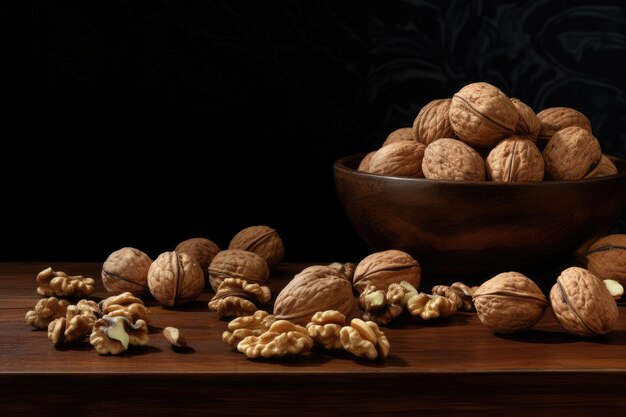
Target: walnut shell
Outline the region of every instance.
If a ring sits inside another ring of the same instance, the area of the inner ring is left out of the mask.
[[[231,241],[229,245],[229,249],[239,249],[255,253],[263,258],[271,269],[276,266],[281,262],[284,257],[284,244],[276,230],[267,226],[260,225],[245,228],[236,234]]]
[[[609,279],[618,281],[622,286],[626,286],[626,234],[612,234],[598,239],[589,249],[586,255],[587,265],[588,270],[602,280]]]
[[[152,262],[149,256],[142,251],[131,247],[125,247],[110,254],[102,266],[101,278],[104,286],[107,291],[113,293],[118,294],[129,291],[138,297],[148,292],[148,281],[147,283],[148,272]]]
[[[326,266],[316,265],[307,268],[298,273],[283,289],[276,298],[274,306],[274,316],[278,319],[287,320],[304,326],[311,321],[314,314],[320,311],[335,310],[347,317],[354,315],[358,309],[357,303],[352,291],[352,283],[337,269]]]
[[[618,310],[617,305],[603,281],[584,268],[570,267],[563,271],[552,288],[550,294],[551,305],[555,317],[565,330],[573,334],[586,337],[600,336],[610,333],[618,322]]]
[[[540,121],[539,139],[548,140],[558,131],[571,126],[577,126],[586,130],[592,132],[591,124],[588,118],[583,114],[571,108],[565,107],[555,107],[551,108],[547,108],[538,113],[537,116]]]
[[[434,100],[425,105],[420,111],[416,117],[413,124],[413,133],[415,140],[424,144],[428,145],[434,141],[441,138],[455,138],[456,135],[451,125],[449,117],[449,111],[452,101],[450,98]]]
[[[270,272],[267,262],[260,256],[255,253],[239,249],[231,249],[222,251],[216,255],[208,269],[210,284],[215,292],[225,278],[238,278],[243,279],[249,282],[265,285],[269,283]]]
[[[618,174],[618,170],[614,163],[605,155],[602,155],[600,162],[597,168],[589,175],[585,178],[595,178],[609,176]]]
[[[365,155],[365,156],[361,161],[357,169],[358,171],[367,172],[369,168],[369,164],[371,160],[371,159],[376,152],[377,151],[372,151]]]
[[[518,272],[506,272],[497,275],[484,283],[474,292],[473,299],[478,316],[483,324],[496,333],[512,333],[526,330],[531,328],[543,317],[547,304],[546,298],[537,285],[529,278]]]
[[[352,282],[354,287],[360,294],[365,290],[368,285],[372,285],[378,290],[386,291],[391,284],[405,281],[417,289],[421,281],[421,268],[418,262],[408,254],[399,250],[392,249],[371,254],[359,262],[355,270]]]
[[[188,254],[195,259],[202,269],[205,277],[205,286],[209,286],[208,277],[208,267],[213,259],[221,250],[217,244],[210,240],[205,238],[191,238],[180,242],[176,247],[174,251]]]
[[[486,167],[488,175],[492,181],[505,182],[539,182],[543,180],[544,174],[544,164],[542,155],[533,142],[520,136],[511,136],[498,144],[489,154],[486,160]]]
[[[514,135],[519,117],[517,109],[507,96],[499,88],[484,82],[479,82],[466,85],[453,96],[449,112],[450,123],[456,134],[462,141],[473,146],[485,147],[494,145],[503,138]]]
[[[473,149],[461,141],[449,138],[442,138],[431,143],[425,150],[422,165],[424,176],[429,179],[469,181],[485,181],[485,166],[483,158]]]
[[[414,141],[415,139],[413,133],[413,128],[409,127],[403,127],[405,128],[400,128],[393,131],[388,135],[382,146],[385,146],[389,144],[404,140]]]
[[[520,100],[516,98],[510,98],[518,113],[519,119],[515,131],[517,135],[523,136],[531,141],[536,142],[540,129],[541,123],[535,112],[530,107]]]
[[[400,141],[381,147],[370,159],[367,172],[375,174],[400,176],[415,177],[423,177],[422,170],[422,160],[426,146],[424,144],[414,141]]]
[[[148,284],[151,294],[161,303],[168,306],[174,306],[190,302],[196,299],[201,293],[204,286],[204,282],[203,271],[196,261],[190,256],[185,253],[169,252],[164,252],[151,264],[148,274]]]
[[[561,180],[576,180],[588,177],[594,175],[594,171],[598,166],[602,155],[600,145],[597,139],[588,131],[582,128],[575,126],[571,126],[563,129],[555,133],[550,139],[543,152],[546,176],[550,179]]]

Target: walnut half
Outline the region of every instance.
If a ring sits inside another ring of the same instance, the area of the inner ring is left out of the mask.
[[[90,342],[100,354],[119,354],[128,349],[129,345],[136,346],[145,346],[149,341],[147,323],[143,320],[139,319],[134,325],[126,318],[122,316],[114,317],[105,316],[94,323],[93,330],[90,336]]]
[[[93,292],[95,283],[94,279],[81,276],[68,276],[65,272],[59,271],[54,271],[49,267],[39,273],[36,279],[38,285],[37,289],[37,293],[45,297],[56,296],[70,296],[81,297],[90,295]]]
[[[237,346],[237,350],[243,353],[249,358],[257,358],[262,357],[267,358],[301,354],[308,352],[313,346],[313,341],[309,336],[305,328],[285,320],[276,320],[267,331],[259,336],[249,336],[243,339]]]
[[[390,345],[388,340],[384,334],[379,328],[377,324],[371,321],[364,321],[356,318],[351,321],[350,326],[344,326],[340,332],[340,338],[343,348],[356,356],[374,360],[378,358],[383,359],[388,356]]]
[[[50,298],[45,298],[38,301],[34,309],[27,312],[25,316],[25,319],[28,324],[39,329],[47,329],[49,324],[54,320],[65,316],[69,302],[65,300],[54,297],[48,297]]]

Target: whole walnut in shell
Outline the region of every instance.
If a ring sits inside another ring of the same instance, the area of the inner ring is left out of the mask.
[[[603,237],[597,240],[589,249],[586,255],[587,265],[588,270],[602,280],[609,279],[618,281],[622,286],[626,286],[626,234],[611,234]]]
[[[473,146],[485,147],[494,145],[502,139],[514,134],[518,123],[519,115],[517,109],[507,96],[499,88],[484,82],[468,84],[453,96],[449,112],[450,123],[456,134],[462,141]]]
[[[270,275],[269,267],[265,259],[253,252],[237,249],[230,249],[222,251],[216,255],[209,267],[209,278],[212,289],[216,291],[225,278],[237,278],[245,280],[251,283],[256,283],[262,285],[267,285],[269,281]]]
[[[406,140],[389,144],[379,149],[370,159],[367,172],[375,174],[414,177],[423,177],[422,170],[422,160],[424,153],[425,145],[416,141],[406,141]]]
[[[424,156],[422,166],[424,176],[429,179],[468,181],[484,181],[485,177],[485,164],[482,157],[472,148],[461,141],[449,138],[442,138],[431,143],[424,152]]]
[[[190,256],[185,253],[171,252],[164,252],[151,264],[148,274],[148,284],[151,294],[161,303],[168,306],[174,306],[190,302],[196,299],[201,293],[204,286],[204,282],[203,271],[196,261]]]
[[[543,110],[536,115],[540,121],[540,126],[539,139],[548,140],[558,131],[571,126],[576,126],[592,132],[591,124],[589,120],[585,115],[574,109],[566,107],[551,107]]]
[[[575,126],[571,126],[563,129],[555,133],[550,139],[543,152],[546,176],[550,179],[561,180],[576,180],[588,177],[593,175],[599,164],[602,156],[600,145],[598,141],[588,130]]]
[[[519,119],[515,130],[516,134],[524,137],[534,142],[536,141],[540,130],[541,123],[535,112],[530,107],[520,100],[516,98],[510,98],[511,101],[517,110],[519,115]]]
[[[269,267],[272,268],[278,265],[284,257],[284,244],[278,233],[275,229],[262,225],[245,228],[236,234],[231,241],[229,245],[229,249],[238,249],[253,252],[265,259]]]
[[[405,252],[398,250],[392,249],[371,254],[359,262],[355,270],[353,278],[353,286],[361,294],[369,284],[379,290],[386,291],[391,284],[398,283],[405,281],[417,289],[421,281],[421,268],[419,264],[415,259]]]
[[[335,310],[347,317],[354,315],[358,309],[358,305],[352,291],[352,283],[338,270],[328,266],[316,265],[307,268],[298,273],[283,289],[276,298],[274,306],[274,316],[278,319],[287,320],[303,326],[310,322],[314,314],[320,311]]]
[[[543,180],[544,174],[544,164],[542,155],[533,142],[522,137],[518,136],[512,136],[500,142],[489,154],[486,160],[486,166],[487,172],[491,180],[499,182],[539,182]]]
[[[217,244],[210,240],[205,238],[191,238],[180,242],[176,247],[174,251],[188,254],[195,259],[204,272],[205,278],[205,286],[208,285],[208,267],[213,259],[221,250]]]
[[[529,278],[518,272],[506,272],[497,275],[484,283],[474,292],[473,300],[479,318],[484,325],[493,331],[499,333],[512,333],[527,330],[534,326],[544,315],[547,305],[546,298],[537,285]]]
[[[449,111],[452,100],[451,98],[434,100],[425,105],[420,111],[416,117],[413,124],[413,133],[415,140],[424,144],[428,145],[434,141],[441,138],[453,138],[456,136],[454,130],[451,125],[449,117]]]
[[[108,292],[118,294],[129,291],[135,295],[140,296],[148,292],[148,272],[152,262],[149,256],[142,251],[131,247],[125,247],[114,252],[107,258],[103,265],[101,275],[102,281],[105,288]]]
[[[404,140],[414,141],[415,139],[413,133],[413,128],[409,127],[400,128],[393,131],[388,135],[382,146],[385,146],[389,144]]]
[[[587,337],[601,336],[610,333],[618,322],[618,310],[616,302],[602,280],[583,268],[571,267],[563,271],[552,288],[550,294],[551,305],[555,317],[565,330],[572,334]]]

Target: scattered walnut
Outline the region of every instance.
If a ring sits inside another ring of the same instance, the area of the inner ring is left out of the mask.
[[[537,285],[529,278],[518,272],[506,272],[497,275],[483,283],[474,293],[473,299],[478,316],[482,323],[491,330],[498,333],[512,333],[526,330],[531,328],[543,317],[547,304],[546,298]]]
[[[516,134],[534,142],[536,142],[540,129],[541,122],[535,113],[530,107],[520,100],[516,98],[510,98],[511,101],[517,110],[519,118],[515,131]]]
[[[48,337],[51,342],[56,345],[63,343],[70,343],[77,342],[82,340],[91,333],[96,317],[95,313],[93,309],[94,302],[88,302],[84,299],[76,305],[67,305],[66,314],[62,317],[57,318],[48,324]]]
[[[340,331],[340,340],[343,348],[356,356],[374,360],[378,358],[383,359],[387,357],[390,349],[390,345],[388,340],[384,334],[379,328],[377,324],[371,321],[366,322],[360,319],[356,318],[351,321],[350,326],[344,326]]]
[[[185,253],[194,258],[203,271],[205,278],[205,286],[209,287],[209,279],[208,268],[214,258],[221,250],[217,244],[210,240],[205,238],[192,238],[183,241],[178,244],[175,249],[175,252]]]
[[[357,169],[358,171],[367,172],[368,172],[369,168],[369,164],[371,160],[371,159],[376,152],[377,151],[372,151],[365,155],[365,156],[361,161]]]
[[[139,318],[147,322],[145,323],[150,323],[149,313],[142,300],[136,297],[130,292],[126,292],[121,294],[109,297],[100,302],[100,308],[103,314],[112,317],[122,316],[127,318],[131,323],[135,323]]]
[[[409,141],[401,141],[392,143],[382,147],[373,155],[369,162],[367,172],[375,174],[412,177],[423,177],[422,168],[422,161],[426,147],[424,144],[413,140]]]
[[[538,113],[537,116],[540,121],[540,128],[539,137],[544,140],[548,140],[558,131],[571,126],[576,126],[584,129],[591,133],[592,131],[591,124],[588,118],[583,114],[571,108],[565,107],[554,107],[545,109]]]
[[[468,181],[485,181],[485,164],[483,158],[472,148],[466,144],[458,140],[447,138],[443,138],[435,141],[428,145],[425,151],[422,166],[424,176],[429,179]]]
[[[238,278],[257,283],[261,285],[267,285],[269,282],[270,273],[268,265],[265,259],[253,252],[237,249],[230,249],[222,251],[216,255],[208,269],[210,278],[209,277],[211,286],[215,292],[221,283],[225,278]]]
[[[81,276],[68,276],[65,272],[59,271],[54,271],[49,267],[39,273],[36,279],[38,286],[37,290],[38,294],[48,297],[53,296],[69,296],[80,297],[90,295],[93,291],[95,282],[92,278],[88,278]]]
[[[284,257],[284,244],[278,233],[275,229],[262,225],[248,227],[242,230],[234,236],[229,245],[229,249],[239,249],[255,253],[263,258],[271,269],[276,266],[281,262]]]
[[[621,299],[624,293],[624,288],[618,281],[610,279],[605,279],[603,281],[607,289],[611,295],[616,301]]]
[[[256,304],[265,304],[269,302],[271,298],[271,293],[269,287],[260,285],[256,283],[249,283],[245,280],[236,278],[226,278],[220,285],[215,295],[208,304],[209,309],[218,313],[219,317],[236,317],[249,315],[254,313],[257,309]]]
[[[47,329],[51,321],[58,318],[65,317],[67,308],[69,306],[69,302],[62,299],[60,300],[55,297],[46,298],[40,299],[33,310],[27,312],[25,317],[26,323],[39,329]]]
[[[188,345],[186,340],[178,329],[174,327],[167,327],[163,329],[163,334],[167,341],[171,343],[173,346],[180,347],[184,347]]]
[[[356,267],[353,278],[353,286],[360,294],[368,285],[372,285],[381,290],[386,290],[390,284],[405,281],[417,289],[421,280],[421,268],[419,264],[415,259],[405,252],[398,250],[387,250],[374,253],[363,259]]]
[[[600,162],[596,170],[585,178],[595,178],[609,176],[618,174],[617,168],[613,162],[605,155],[602,155]]]
[[[105,316],[94,323],[93,330],[90,336],[90,342],[99,354],[111,354],[115,355],[127,350],[129,345],[136,346],[145,346],[149,341],[147,323],[140,319],[133,325],[129,320],[124,317],[113,317]]]
[[[190,256],[185,253],[169,252],[164,252],[153,262],[149,270],[148,277],[148,283],[150,291],[155,298],[161,303],[170,307],[190,302],[196,299],[201,293],[204,286],[204,279],[202,270],[196,261]]]
[[[456,138],[456,135],[450,123],[449,115],[449,111],[452,100],[451,98],[434,100],[425,105],[419,112],[413,123],[413,133],[414,139],[426,145],[428,145],[434,141],[441,138]]]
[[[323,345],[325,349],[330,350],[341,349],[340,330],[345,325],[346,319],[345,315],[335,310],[319,311],[313,315],[310,322],[306,325],[306,327],[308,334],[314,341]]]
[[[544,174],[544,163],[542,155],[534,143],[519,136],[511,136],[497,144],[491,151],[486,159],[486,167],[489,177],[492,181],[505,182],[539,182],[543,180]]]
[[[222,336],[222,340],[234,348],[236,348],[239,342],[248,336],[259,336],[269,330],[272,323],[276,321],[275,316],[271,315],[267,312],[262,310],[259,310],[248,316],[239,317],[228,323],[228,331],[225,331]]]
[[[453,96],[449,112],[450,122],[456,134],[463,142],[475,146],[490,146],[494,145],[503,138],[514,134],[519,118],[517,109],[507,96],[495,86],[482,82],[467,84]]]
[[[380,325],[386,325],[401,314],[403,310],[403,302],[407,289],[398,283],[394,283],[389,285],[386,291],[378,290],[372,285],[368,285],[359,297],[359,305],[364,310],[363,319],[367,321],[372,321]]]
[[[590,247],[586,255],[587,267],[589,271],[601,279],[612,279],[617,281],[624,286],[626,283],[626,234],[612,234],[600,238]]]
[[[600,145],[598,141],[588,130],[575,126],[571,126],[555,133],[550,139],[543,152],[546,174],[549,179],[560,180],[575,180],[589,177],[594,175],[602,156]]]
[[[570,267],[563,271],[552,288],[550,294],[551,305],[554,315],[563,328],[572,334],[587,337],[601,336],[610,333],[617,324],[618,316],[618,310],[617,305],[611,294],[603,282],[589,271],[578,267]]]
[[[276,320],[267,331],[259,336],[247,336],[237,344],[237,350],[243,353],[249,358],[257,358],[262,357],[266,358],[281,357],[288,355],[294,355],[306,353],[313,347],[313,341],[309,336],[305,328],[294,324],[285,320]]]
[[[414,141],[416,140],[414,136],[413,129],[412,127],[403,127],[405,128],[400,128],[393,131],[388,135],[382,146],[386,146],[393,143],[401,141]]]
[[[330,264],[328,266],[337,270],[344,275],[347,280],[352,281],[356,267],[357,266],[353,263],[347,262],[349,263],[347,263],[334,262]]]
[[[359,309],[353,294],[351,282],[347,280],[345,275],[336,269],[326,266],[317,265],[306,268],[294,277],[277,296],[274,306],[274,314],[277,319],[289,320],[297,324],[306,325],[317,311],[336,310],[349,317]]]
[[[101,277],[104,287],[108,292],[119,293],[129,291],[138,296],[140,296],[148,292],[148,288],[147,277],[152,261],[148,255],[142,251],[131,247],[125,247],[114,252],[107,258],[102,267]]]
[[[454,301],[446,297],[437,295],[431,295],[423,293],[412,296],[407,302],[406,307],[410,314],[414,316],[419,316],[422,320],[427,320],[447,317],[456,313],[457,309]]]
[[[48,326],[48,338],[55,346],[63,343],[64,339],[64,334],[66,326],[66,317],[60,317],[50,322]]]
[[[474,309],[472,298],[475,291],[478,287],[470,287],[460,282],[455,282],[449,286],[443,285],[437,285],[432,288],[432,293],[437,295],[446,296],[447,298],[454,299],[457,310],[470,311]],[[458,299],[450,294],[455,293]]]

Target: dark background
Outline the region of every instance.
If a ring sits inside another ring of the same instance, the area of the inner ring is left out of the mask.
[[[537,110],[560,105],[577,108],[588,116],[605,153],[626,157],[626,10],[619,1],[536,1],[520,6],[517,1],[205,1],[16,2],[2,5],[3,56],[2,123],[3,246],[0,260],[72,260],[101,261],[121,246],[137,246],[153,257],[191,236],[209,237],[225,249],[234,233],[249,225],[266,224],[275,227],[284,239],[289,261],[357,260],[370,251],[350,226],[336,199],[332,176],[332,162],[341,156],[376,149],[392,129],[410,125],[420,107],[432,99],[450,96],[468,82],[488,81]],[[626,231],[623,219],[613,231]]]

